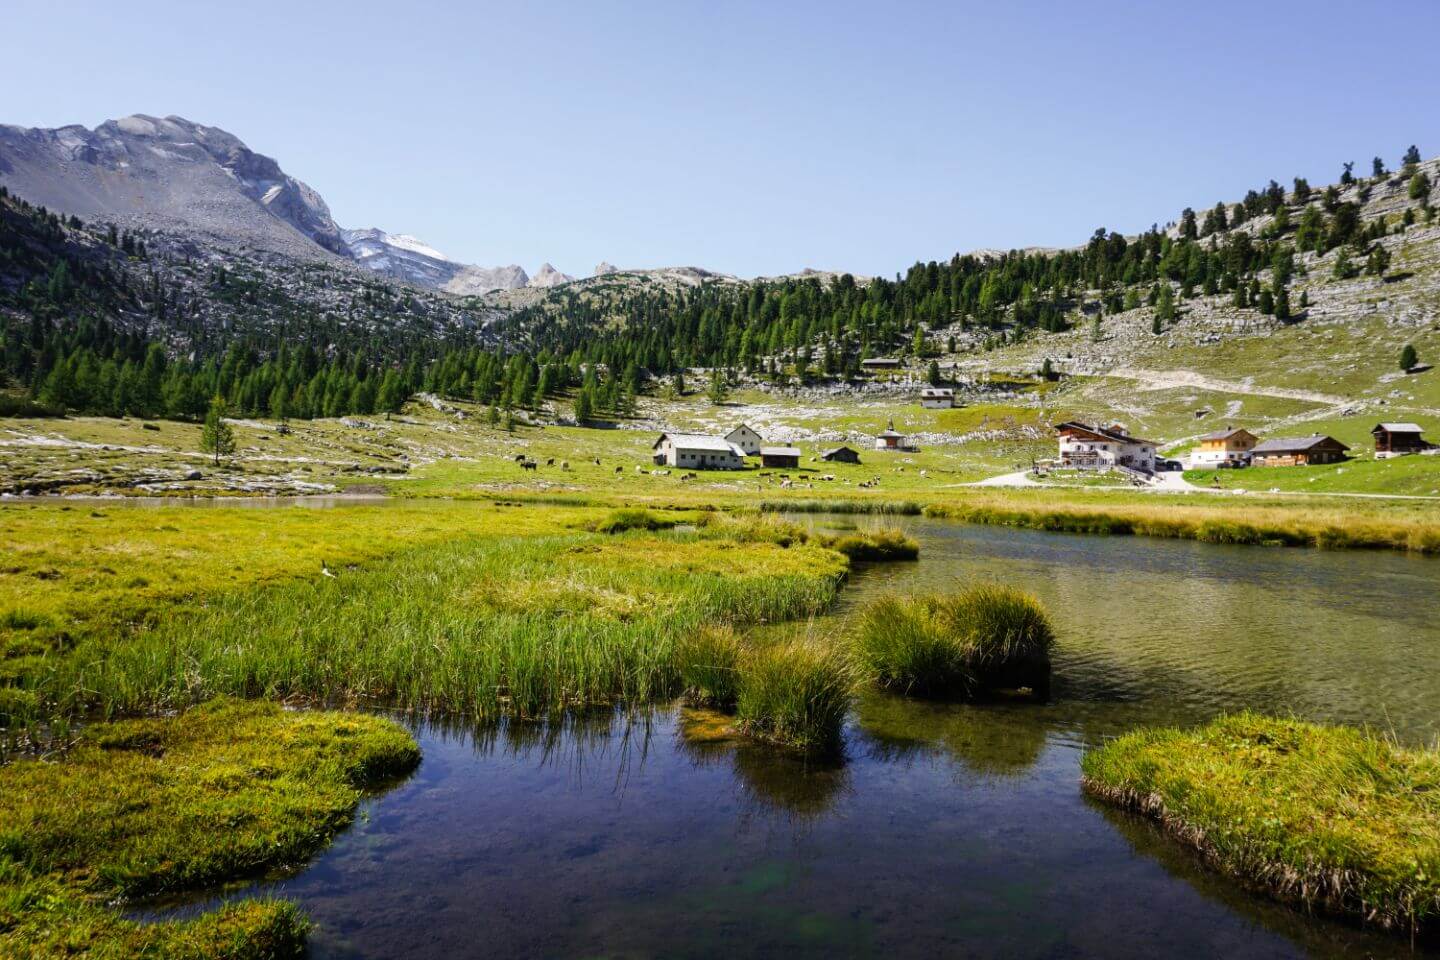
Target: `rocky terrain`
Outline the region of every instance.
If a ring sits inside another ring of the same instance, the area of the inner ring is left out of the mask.
[[[547,289],[573,279],[546,263],[532,279],[520,266],[483,267],[454,261],[416,238],[371,228],[347,230],[336,225],[320,193],[284,172],[276,160],[255,152],[233,134],[178,117],[134,115],[100,124],[93,131],[77,124],[51,130],[0,125],[0,183],[18,196],[49,209],[130,229],[153,230],[317,262],[350,261],[393,280],[466,297],[532,285]]]

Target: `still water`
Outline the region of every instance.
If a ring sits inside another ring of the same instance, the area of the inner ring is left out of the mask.
[[[315,920],[311,954],[321,957],[1271,957],[1415,956],[1408,943],[1295,912],[1231,888],[1142,821],[1087,801],[1078,788],[1078,760],[1084,748],[1141,722],[1191,723],[1243,707],[1377,727],[1413,743],[1430,743],[1440,730],[1440,562],[1389,554],[1225,547],[1137,538],[1086,538],[914,520],[904,523],[922,542],[922,561],[860,571],[834,615],[812,629],[844,630],[847,615],[877,591],[935,588],[981,578],[1018,584],[1042,597],[1056,623],[1055,683],[1048,704],[941,705],[872,694],[862,699],[847,729],[844,760],[819,764],[741,742],[698,744],[682,735],[689,715],[671,709],[570,721],[562,726],[512,725],[478,731],[418,725],[425,761],[413,778],[366,804],[359,822],[297,876],[243,891],[294,898]]]

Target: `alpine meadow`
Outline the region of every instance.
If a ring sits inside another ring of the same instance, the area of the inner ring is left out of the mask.
[[[327,38],[302,49],[266,24],[161,0],[128,11],[85,1],[71,15],[20,0],[0,81],[11,92],[0,127],[0,956],[21,958],[886,957],[1440,957],[1440,391],[1440,136],[1428,68],[1440,10],[1402,1],[1384,43],[1311,3],[1164,10],[903,3],[900,8],[569,5],[547,11],[441,2],[424,17],[328,1],[287,13],[286,32]]]

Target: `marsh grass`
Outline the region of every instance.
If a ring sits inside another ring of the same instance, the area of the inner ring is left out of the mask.
[[[738,695],[741,662],[744,655],[744,643],[738,631],[729,626],[703,626],[696,631],[681,638],[677,643],[676,658],[686,698],[696,705],[733,708]]]
[[[1377,517],[1317,509],[1310,505],[1202,507],[1163,501],[1152,504],[1078,505],[1062,507],[1016,501],[1009,502],[950,502],[927,505],[924,515],[972,523],[1094,535],[1131,535],[1195,540],[1207,543],[1272,546],[1305,546],[1329,549],[1393,549],[1425,554],[1440,554],[1440,523],[1385,520]]]
[[[836,536],[824,536],[817,538],[820,544],[841,553],[853,562],[885,562],[910,561],[918,559],[920,549],[918,541],[891,527]]]
[[[796,499],[762,500],[759,505],[760,511],[770,513],[786,513],[878,514],[899,516],[920,515],[923,511],[923,505],[917,501],[905,500],[839,498],[835,499]]]
[[[633,508],[623,508],[611,512],[604,518],[594,523],[591,527],[596,533],[613,534],[632,530],[653,531],[673,528],[679,521],[673,518],[660,516],[650,510]]]
[[[833,752],[840,747],[842,724],[853,700],[857,673],[843,645],[814,638],[793,638],[750,650],[741,661],[736,706],[738,727],[748,735],[819,753]]]
[[[1042,692],[1048,685],[1053,630],[1039,601],[1020,591],[1000,585],[976,585],[955,594],[931,594],[912,597],[883,596],[870,603],[859,615],[854,641],[856,657],[862,669],[880,686],[909,694],[936,697],[975,697],[989,690],[1027,687]]]
[[[682,690],[676,642],[711,625],[806,618],[831,604],[847,569],[844,557],[820,547],[633,533],[610,537],[587,534],[514,538],[469,538],[405,553],[369,568],[222,596],[110,643],[93,642],[58,662],[33,688],[42,700],[68,713],[95,706],[112,716],[183,707],[220,694],[331,703],[373,703],[486,717],[537,717],[570,708],[622,700],[642,702],[674,696]]]
[[[322,847],[349,822],[364,790],[414,769],[420,752],[407,732],[385,719],[353,714],[284,712],[274,704],[216,701],[177,716],[89,727],[61,762],[23,758],[0,768],[0,954],[17,957],[126,956],[259,958],[300,954],[307,923],[294,905],[267,899],[234,904],[188,921],[143,923],[127,920],[106,904],[159,893],[192,890],[295,863]]]
[[[1362,731],[1244,713],[1221,718],[1196,730],[1141,729],[1086,754],[1082,761],[1083,785],[1089,794],[1156,819],[1173,836],[1200,851],[1215,868],[1282,900],[1432,937],[1440,920],[1440,752],[1408,749]]]

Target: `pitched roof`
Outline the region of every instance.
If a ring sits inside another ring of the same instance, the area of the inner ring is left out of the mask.
[[[905,438],[904,434],[892,429],[886,429],[875,436],[880,437]]]
[[[1349,450],[1348,446],[1328,436],[1316,434],[1308,437],[1296,438],[1275,438],[1263,441],[1253,449],[1252,454],[1303,452],[1327,443],[1336,445],[1342,450]]]
[[[828,459],[835,455],[845,451],[858,455],[858,451],[848,446],[843,445],[838,447],[822,451],[821,456],[822,459]]]
[[[1383,430],[1390,433],[1413,433],[1418,434],[1423,432],[1422,428],[1417,424],[1408,422],[1397,422],[1393,423],[1382,423],[1378,424],[1375,430]]]
[[[1240,433],[1251,433],[1243,428],[1227,428],[1227,429],[1206,434],[1198,438],[1202,441],[1213,440],[1224,440],[1234,436]]]
[[[656,447],[668,439],[675,449],[700,450],[714,452],[733,453],[743,457],[743,453],[733,444],[721,437],[698,435],[672,434],[663,434],[656,442]]]
[[[1159,447],[1157,442],[1114,431],[1110,428],[1098,427],[1077,421],[1068,421],[1054,425],[1055,430],[1075,429],[1093,434],[1113,442],[1155,446]]]
[[[758,432],[748,426],[748,424],[740,423],[730,430],[725,436],[727,438],[742,430],[748,430],[757,436],[759,436]]]
[[[797,448],[785,446],[762,446],[760,452],[761,456],[793,456],[797,457],[801,455],[801,451]]]

